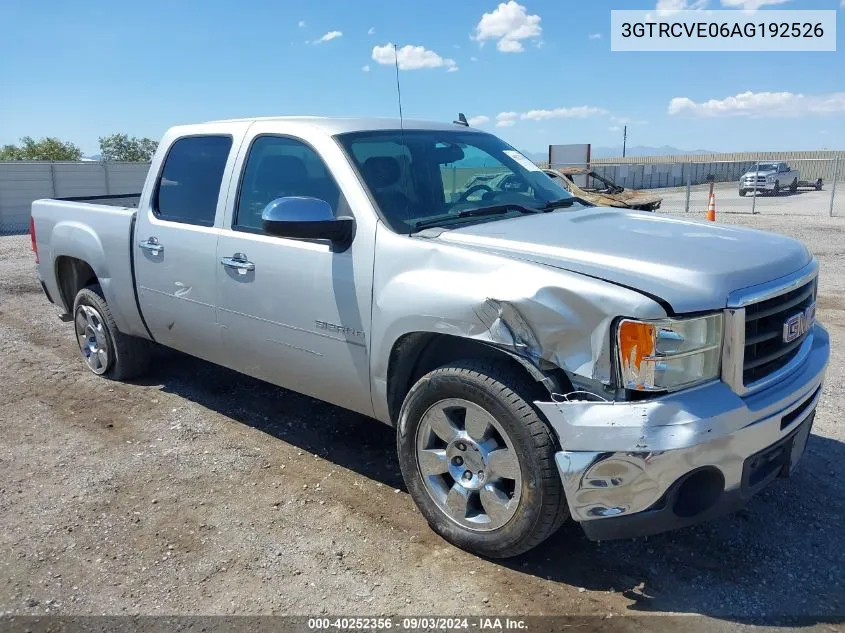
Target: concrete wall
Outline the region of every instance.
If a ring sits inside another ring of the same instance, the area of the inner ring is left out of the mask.
[[[798,170],[802,181],[814,181],[820,178],[826,183],[845,179],[845,151],[807,151],[803,152],[759,152],[658,156],[646,156],[606,158],[593,158],[590,163],[597,173],[624,187],[636,189],[647,189],[685,186],[688,180],[690,185],[705,184],[711,175],[715,182],[738,182],[741,175],[754,169],[756,161],[786,161],[793,168]]]
[[[1,161],[0,166],[0,233],[18,233],[28,231],[31,202],[41,198],[140,193],[149,168],[149,163],[56,162],[38,161]]]

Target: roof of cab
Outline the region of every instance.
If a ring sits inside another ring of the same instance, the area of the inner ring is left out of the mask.
[[[466,127],[459,124],[420,120],[391,118],[363,118],[300,116],[279,116],[277,117],[256,117],[211,121],[207,123],[254,122],[270,122],[277,121],[281,123],[300,123],[317,127],[332,135],[352,132],[402,129],[409,130],[456,130],[481,132],[481,130]]]

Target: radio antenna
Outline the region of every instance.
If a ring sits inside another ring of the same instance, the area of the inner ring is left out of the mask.
[[[404,149],[403,154],[400,157],[399,165],[402,177],[402,193],[408,202],[405,209],[409,234],[411,234],[410,211],[410,198],[407,194],[408,184],[407,180],[410,167],[410,161],[403,166],[405,156],[404,152],[409,152],[407,145],[405,141],[401,93],[399,74],[398,49],[396,43],[393,44],[395,61],[396,81],[399,115],[400,127],[400,135],[401,143]]]
[[[399,69],[398,54],[397,45],[393,43],[395,61],[396,81],[397,92],[400,124],[400,130],[403,134],[403,118],[402,107],[401,92],[399,76]],[[404,142],[404,136],[403,139]]]

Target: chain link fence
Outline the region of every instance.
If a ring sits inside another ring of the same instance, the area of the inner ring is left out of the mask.
[[[712,191],[716,213],[729,213],[845,217],[845,160],[838,158],[807,158],[787,161],[685,161],[660,163],[648,162],[602,162],[587,169],[582,165],[552,165],[574,184],[573,192],[599,204],[608,204],[615,200],[634,205],[640,200],[661,198],[660,211],[706,214]]]
[[[141,190],[149,168],[147,163],[94,162],[2,161],[0,165],[0,235],[20,234],[28,231],[31,204],[34,200],[45,198],[139,193]]]
[[[660,211],[705,214],[713,191],[716,214],[723,213],[845,217],[845,158],[797,158],[787,161],[709,161],[641,162],[600,162],[587,169],[582,165],[554,165],[574,186],[573,192],[599,204],[608,204],[618,199],[636,207],[637,199],[660,199]],[[0,162],[0,236],[27,232],[32,201],[41,198],[126,194],[139,193],[149,168],[147,163],[14,161]],[[478,169],[443,169],[444,182],[458,192],[470,182]]]

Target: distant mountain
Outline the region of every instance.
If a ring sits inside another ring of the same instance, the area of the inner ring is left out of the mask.
[[[82,157],[82,161],[102,161],[102,157],[99,153],[94,155]]]

